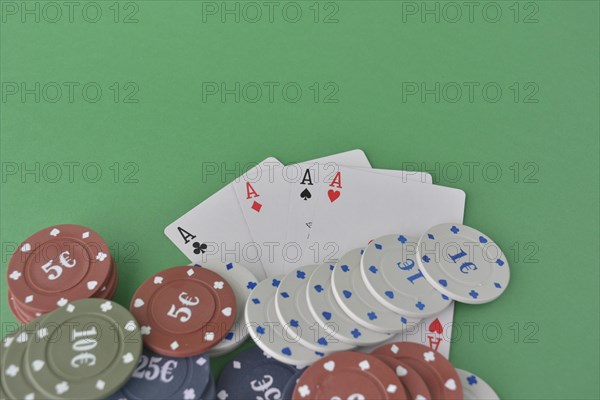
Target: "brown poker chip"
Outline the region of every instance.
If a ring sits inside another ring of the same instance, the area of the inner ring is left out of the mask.
[[[46,228],[32,235],[19,245],[8,263],[7,272],[8,287],[18,305],[29,313],[46,313],[75,300],[94,297],[97,292],[108,280],[112,271],[112,259],[106,242],[94,231],[86,227],[78,225],[66,224]]]
[[[191,266],[179,266],[164,270],[152,276],[138,288],[131,301],[130,310],[140,324],[145,346],[160,354],[173,357],[189,357],[203,353],[218,344],[230,330],[236,318],[236,298],[231,286],[222,276],[208,269]]]
[[[432,400],[431,394],[423,378],[418,374],[416,370],[403,361],[392,357],[374,354],[376,356],[394,370],[396,374],[404,386],[408,395],[408,398],[412,399],[427,400]]]
[[[28,323],[37,318],[45,314],[45,313],[36,310],[29,307],[25,304],[18,302],[10,290],[8,290],[8,302],[10,310],[17,320],[22,323]],[[114,297],[118,284],[118,274],[116,266],[113,260],[111,268],[110,274],[105,283],[94,293],[93,297],[110,300]]]
[[[20,310],[18,306],[15,302],[14,298],[12,295],[12,293],[8,292],[8,304],[10,309],[12,313],[19,322],[23,324],[27,323],[35,319],[35,316],[31,316],[26,314],[21,310]]]
[[[348,351],[335,353],[321,359],[313,364],[301,375],[294,389],[293,400],[334,399],[367,399],[390,400],[408,399],[405,389],[393,370],[375,356],[368,354]]]
[[[97,298],[112,299],[116,291],[118,284],[118,274],[116,266],[113,261],[112,271],[109,277],[107,282],[100,288],[94,296]]]
[[[447,400],[463,400],[463,391],[461,382],[457,372],[449,360],[439,353],[426,346],[420,344],[408,342],[395,342],[393,343],[384,345],[377,348],[372,353],[378,356],[382,355],[392,357],[402,361],[412,368],[422,377],[430,391],[431,395],[433,399]]]

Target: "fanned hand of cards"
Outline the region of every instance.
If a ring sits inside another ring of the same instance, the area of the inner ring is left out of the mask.
[[[245,264],[260,280],[289,272],[301,265],[335,261],[348,250],[365,245],[372,239],[394,232],[404,232],[417,237],[429,227],[445,222],[462,223],[466,195],[463,191],[432,184],[431,175],[423,172],[373,169],[363,150],[354,150],[286,166],[274,158],[268,158],[208,198],[164,229],[166,236],[194,263],[216,258],[223,262],[231,261]]]
[[[418,238],[426,229],[441,223],[462,223],[466,195],[460,190],[432,184],[432,176],[425,172],[373,169],[363,150],[353,150],[309,161],[285,166],[275,158],[268,158],[205,200],[168,226],[164,233],[192,262],[199,263],[212,259],[243,264],[260,280],[289,273],[302,265],[333,263],[350,250],[364,246],[373,239],[396,232],[402,232]],[[421,324],[417,331],[405,333],[412,336],[409,340],[426,343],[433,332],[424,331],[435,320],[442,321],[446,331],[452,327],[453,311],[453,306],[423,321],[428,325]],[[443,341],[435,346],[445,353],[449,352],[449,341]],[[438,337],[449,336],[450,332],[434,332]]]

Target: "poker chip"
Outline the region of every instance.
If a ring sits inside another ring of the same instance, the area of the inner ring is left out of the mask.
[[[217,396],[218,400],[235,399],[283,399],[282,393],[289,381],[295,377],[300,370],[290,365],[280,362],[266,354],[260,348],[253,346],[235,356],[223,369],[217,383]]]
[[[476,375],[464,370],[456,368],[456,370],[460,378],[462,384],[465,400],[499,400],[499,396],[495,392],[488,383]]]
[[[304,371],[305,370],[299,370],[289,379],[286,385],[285,385],[281,394],[281,400],[292,400],[295,388],[297,383]]]
[[[35,318],[28,315],[27,315],[20,310],[16,304],[14,298],[10,292],[8,292],[8,304],[10,309],[12,313],[18,321],[24,324],[34,319]]]
[[[360,262],[363,249],[354,249],[343,255],[334,268],[331,281],[333,294],[339,305],[350,317],[363,326],[378,332],[387,333],[401,332],[409,326],[416,324],[420,320],[392,312],[379,303],[366,286],[360,274]]]
[[[398,359],[391,357],[373,354],[378,358],[394,370],[399,379],[402,383],[407,393],[409,399],[424,400],[431,400],[432,398],[428,388],[424,380],[414,369],[404,362]]]
[[[28,322],[39,316],[78,299],[101,297],[113,293],[116,288],[116,270],[106,242],[95,231],[80,225],[66,224],[49,227],[39,231],[32,235],[19,245],[11,257],[7,267],[7,275],[8,291],[13,298],[12,311],[21,322]]]
[[[428,230],[421,236],[416,253],[420,269],[425,277],[435,289],[456,301],[473,304],[483,304],[494,300],[506,290],[510,277],[509,265],[505,256],[499,247],[486,235],[468,226],[457,224],[440,224]]]
[[[210,373],[210,362],[208,357],[204,355],[184,358],[175,358],[163,356],[145,348],[134,373],[126,384],[116,393],[111,396],[108,400],[133,400],[156,399],[174,399],[195,400],[208,390],[212,379]]]
[[[43,398],[42,394],[34,385],[30,377],[26,371],[26,364],[24,360],[28,344],[34,339],[38,321],[32,323],[23,325],[11,336],[5,337],[2,344],[1,370],[0,373],[3,391],[4,391],[2,398],[19,399],[28,399]]]
[[[112,268],[111,269],[111,273],[108,280],[98,291],[94,297],[108,299],[112,299],[118,287],[118,274],[116,265],[113,260]]]
[[[25,305],[17,303],[12,293],[8,290],[8,302],[10,310],[18,321],[22,323],[27,323],[33,321],[34,319],[43,315],[41,312],[29,309]],[[100,289],[95,296],[97,298],[112,299],[116,291],[118,284],[118,275],[116,269],[113,263],[111,275],[107,284]]]
[[[107,243],[97,232],[81,225],[67,224],[51,226],[34,233],[17,246],[6,267],[6,297],[11,313],[23,324],[0,344],[0,400],[101,400],[136,400],[159,399],[208,400],[263,399],[410,400],[499,399],[488,383],[470,372],[456,369],[437,349],[447,354],[450,344],[443,336],[451,331],[455,301],[474,304],[490,303],[505,291],[511,278],[507,258],[490,237],[462,224],[445,223],[424,229],[441,221],[462,221],[465,194],[457,189],[420,190],[432,186],[411,183],[404,191],[375,191],[394,186],[392,180],[380,179],[368,190],[372,218],[364,218],[365,203],[341,182],[354,182],[355,189],[382,176],[335,166],[335,176],[328,180],[326,204],[345,204],[312,217],[304,214],[306,225],[287,233],[303,255],[325,237],[348,249],[375,236],[386,226],[394,231],[394,221],[402,221],[404,231],[375,238],[365,248],[349,251],[334,265],[292,266],[288,260],[272,261],[273,252],[263,252],[248,266],[216,260],[169,268],[150,276],[136,290],[127,309],[111,301],[119,285],[118,270]],[[265,228],[286,235],[284,220],[293,208],[286,207],[286,196],[265,194],[265,184],[248,180],[240,185],[232,184],[217,197],[194,208],[164,231],[192,261],[205,257],[211,243],[239,245],[256,244],[256,231],[251,220],[268,213]],[[316,194],[312,173],[326,171],[297,165],[301,185],[296,188],[303,204]],[[209,356],[221,356],[234,350],[250,336],[256,345],[231,356],[216,382],[211,373]],[[369,164],[361,150],[346,163]],[[384,197],[405,200],[383,202],[373,208],[373,201]],[[321,159],[344,164],[342,154]],[[382,171],[389,175],[406,175],[401,171]],[[273,277],[282,267],[289,274]],[[322,262],[324,254],[315,254],[315,262]],[[202,231],[222,236],[220,241]],[[239,210],[245,196],[248,204]],[[426,203],[434,197],[438,203]]]
[[[160,354],[173,357],[188,357],[201,354],[215,346],[222,340],[232,327],[236,317],[236,301],[234,292],[228,282],[220,275],[207,269],[190,266],[176,266],[153,275],[138,288],[131,301],[130,309],[139,323],[144,343],[150,349]]]
[[[460,379],[456,370],[448,360],[444,356],[428,347],[417,343],[407,342],[395,342],[393,343],[384,345],[374,350],[373,354],[378,356],[382,355],[392,357],[402,361],[414,369],[423,379],[429,389],[433,399],[450,400],[458,399],[463,399],[463,391]]]
[[[199,400],[213,400],[217,399],[216,390],[216,385],[214,379],[213,380],[211,375],[211,377],[209,383],[206,389],[199,398]]]
[[[335,265],[325,265],[314,270],[310,276],[307,286],[307,303],[312,316],[322,329],[334,338],[353,345],[360,346],[365,346],[380,343],[390,338],[390,334],[377,332],[367,328],[357,323],[352,319],[341,309],[332,292],[331,283],[331,276]]]
[[[205,268],[217,273],[225,278],[232,287],[236,298],[237,316],[233,327],[216,346],[209,350],[210,356],[216,356],[225,354],[231,351],[241,344],[248,337],[248,333],[245,327],[244,317],[242,312],[249,295],[257,284],[257,279],[248,269],[239,264],[232,262],[224,263],[217,260],[210,260],[201,264],[194,264],[195,266]]]
[[[360,268],[362,279],[374,297],[387,308],[397,313],[417,318],[423,318],[437,314],[447,307],[452,302],[448,297],[434,289],[420,271],[416,259],[416,253],[417,239],[400,234],[382,236],[374,240],[367,246],[361,259]]]
[[[303,366],[309,365],[326,355],[325,353],[311,350],[296,342],[287,336],[284,336],[287,332],[279,321],[275,309],[275,302],[274,298],[282,276],[264,280],[257,285],[250,295],[245,308],[245,319],[248,331],[251,337],[258,346],[266,353],[277,360],[290,365]]]
[[[307,285],[311,274],[318,268],[326,268],[325,266],[309,265],[298,268],[291,272],[284,277],[278,287],[276,294],[275,307],[279,320],[283,325],[291,339],[297,342],[312,350],[319,351],[338,351],[350,349],[356,346],[351,344],[339,341],[330,334],[314,328],[315,320],[310,313],[307,300]]]
[[[377,399],[381,400],[396,399],[406,399],[406,394],[402,385],[395,373],[383,362],[372,355],[354,352],[340,352],[328,356],[315,363],[304,372],[296,384],[293,399],[297,400],[320,399]]]
[[[42,393],[44,398],[63,399],[103,399],[117,391],[131,376],[142,352],[142,342],[139,328],[133,316],[128,310],[114,302],[102,299],[86,299],[72,302],[44,316],[29,343],[26,354],[26,373],[30,376],[33,383]]]

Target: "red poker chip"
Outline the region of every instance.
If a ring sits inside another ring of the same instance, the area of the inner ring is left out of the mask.
[[[378,358],[384,362],[397,373],[396,374],[404,386],[410,399],[432,400],[431,394],[424,380],[414,369],[404,362],[398,359],[392,357],[374,354]]]
[[[16,304],[21,304],[29,310],[41,313],[45,313],[74,300],[92,297],[97,291],[99,286],[106,282],[112,271],[112,259],[107,244],[95,231],[79,225],[66,224],[49,227],[34,234],[21,243],[10,259],[7,269],[7,277],[8,287],[15,299]]]
[[[30,322],[41,315],[41,313],[37,312],[28,311],[22,307],[22,305],[16,303],[15,299],[10,291],[8,291],[8,301],[9,307],[12,313],[18,321],[24,324]],[[107,286],[103,286],[104,290],[99,291],[97,298],[101,298],[109,300],[114,296],[117,287],[118,275],[114,269],[111,274],[110,281]],[[29,312],[33,312],[30,315]]]
[[[207,269],[187,266],[179,266],[164,270],[152,276],[138,288],[131,301],[130,310],[140,324],[145,346],[162,355],[174,357],[189,357],[203,353],[220,342],[232,327],[236,317],[236,300],[234,292],[228,282],[218,274]]]
[[[118,287],[118,274],[116,270],[113,274],[113,277],[109,285],[106,290],[106,295],[104,296],[99,296],[106,299],[112,299],[114,296]]]
[[[22,323],[28,323],[45,313],[29,308],[26,304],[20,303],[14,298],[14,296],[10,290],[8,290],[9,306],[14,316]],[[108,299],[112,299],[116,291],[118,283],[118,275],[116,267],[113,261],[111,268],[110,276],[108,278],[108,282],[96,291],[93,297]]]
[[[112,299],[116,291],[118,283],[118,275],[116,266],[113,261],[113,265],[111,273],[106,283],[101,287],[98,290],[93,297],[107,299]]]
[[[463,391],[461,382],[457,372],[449,360],[439,353],[426,346],[420,344],[408,342],[397,342],[381,346],[374,350],[373,354],[393,357],[402,361],[414,369],[423,379],[429,388],[432,398],[436,399],[445,400],[463,399]]]
[[[115,284],[116,268],[114,262],[111,265],[110,272],[106,279],[101,285],[99,284],[94,294],[89,297],[104,298],[107,292],[113,289],[113,285]]]
[[[349,399],[369,399],[388,400],[407,399],[405,389],[393,370],[375,356],[358,352],[339,352],[323,358],[312,365],[301,375],[294,389],[293,400],[330,399],[334,398]]]
[[[8,292],[8,301],[9,307],[12,313],[15,317],[20,323],[25,324],[36,318],[25,314],[24,312],[19,309],[17,304],[15,302],[14,298],[10,292]]]

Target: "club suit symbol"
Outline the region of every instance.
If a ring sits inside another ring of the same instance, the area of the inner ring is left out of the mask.
[[[203,243],[201,244],[198,242],[194,242],[192,245],[194,248],[193,252],[196,254],[205,253],[207,248],[207,245]]]

